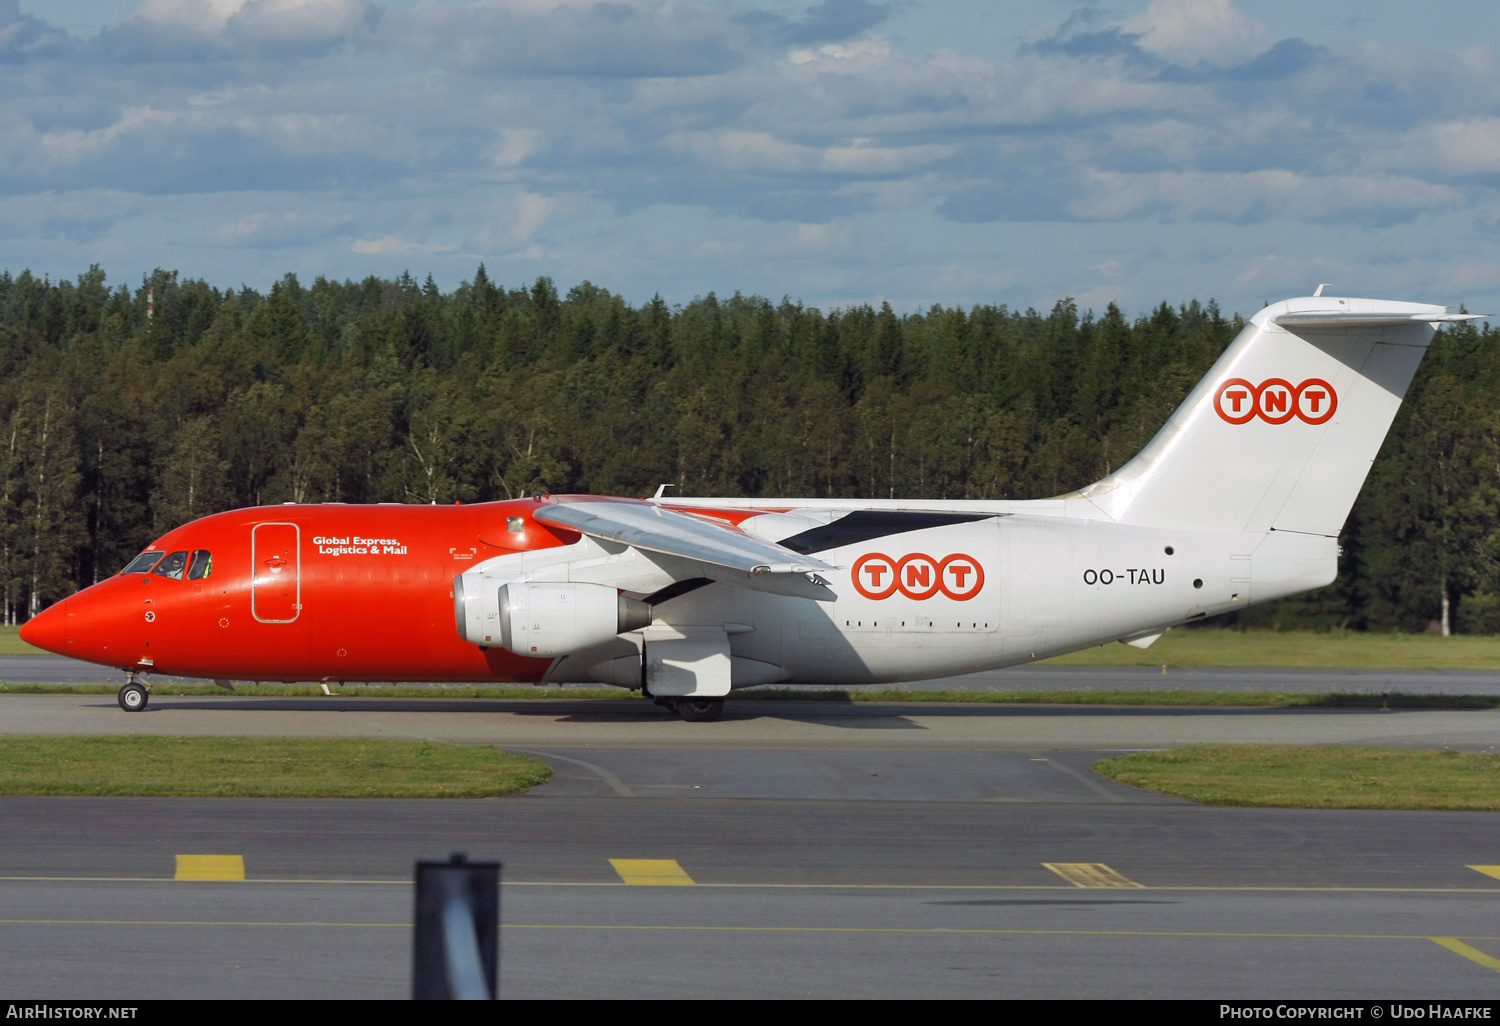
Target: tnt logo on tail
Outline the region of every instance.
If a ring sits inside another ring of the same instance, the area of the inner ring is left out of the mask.
[[[1220,418],[1231,424],[1244,424],[1257,417],[1268,424],[1285,424],[1294,417],[1310,425],[1322,424],[1331,419],[1337,409],[1338,399],[1334,388],[1323,379],[1310,378],[1294,386],[1285,379],[1271,378],[1256,385],[1243,378],[1233,378],[1224,382],[1214,394],[1215,408]]]

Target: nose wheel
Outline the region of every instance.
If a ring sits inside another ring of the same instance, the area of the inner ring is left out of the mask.
[[[118,703],[123,710],[129,712],[138,712],[144,710],[148,703],[149,693],[145,687],[132,679],[121,687],[117,696]]]

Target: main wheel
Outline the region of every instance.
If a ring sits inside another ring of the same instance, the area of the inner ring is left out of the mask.
[[[148,703],[149,695],[144,686],[131,681],[120,688],[117,699],[121,708],[128,712],[137,712],[143,710]]]
[[[677,700],[676,710],[683,719],[689,722],[712,722],[718,720],[722,715],[725,703],[723,699],[682,698]]]

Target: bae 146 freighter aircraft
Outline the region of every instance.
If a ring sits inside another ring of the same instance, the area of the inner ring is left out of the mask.
[[[931,678],[1011,665],[1117,640],[1145,648],[1171,626],[1326,585],[1337,576],[1338,534],[1438,324],[1469,319],[1433,305],[1322,296],[1280,301],[1259,311],[1144,450],[1115,473],[1074,493],[1033,501],[831,500],[552,496],[466,506],[317,504],[251,508],[209,516],[168,532],[118,574],[50,607],[21,628],[23,639],[44,649],[126,671],[118,702],[128,712],[146,707],[150,672],[232,681],[595,682],[642,690],[691,721],[715,720],[733,688],[780,682],[851,685]]]

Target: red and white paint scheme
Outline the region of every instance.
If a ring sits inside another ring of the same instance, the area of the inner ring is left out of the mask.
[[[121,573],[48,608],[21,629],[29,644],[126,671],[121,706],[142,709],[148,696],[139,675],[154,672],[231,681],[597,682],[644,690],[690,719],[713,719],[733,688],[778,682],[849,685],[929,678],[1009,665],[1116,640],[1144,647],[1173,625],[1325,585],[1336,577],[1339,532],[1438,323],[1468,319],[1437,306],[1318,296],[1280,302],[1259,311],[1142,453],[1120,470],[1076,493],[1034,501],[830,500],[551,496],[463,507],[322,504],[243,509],[207,517],[168,532]]]

